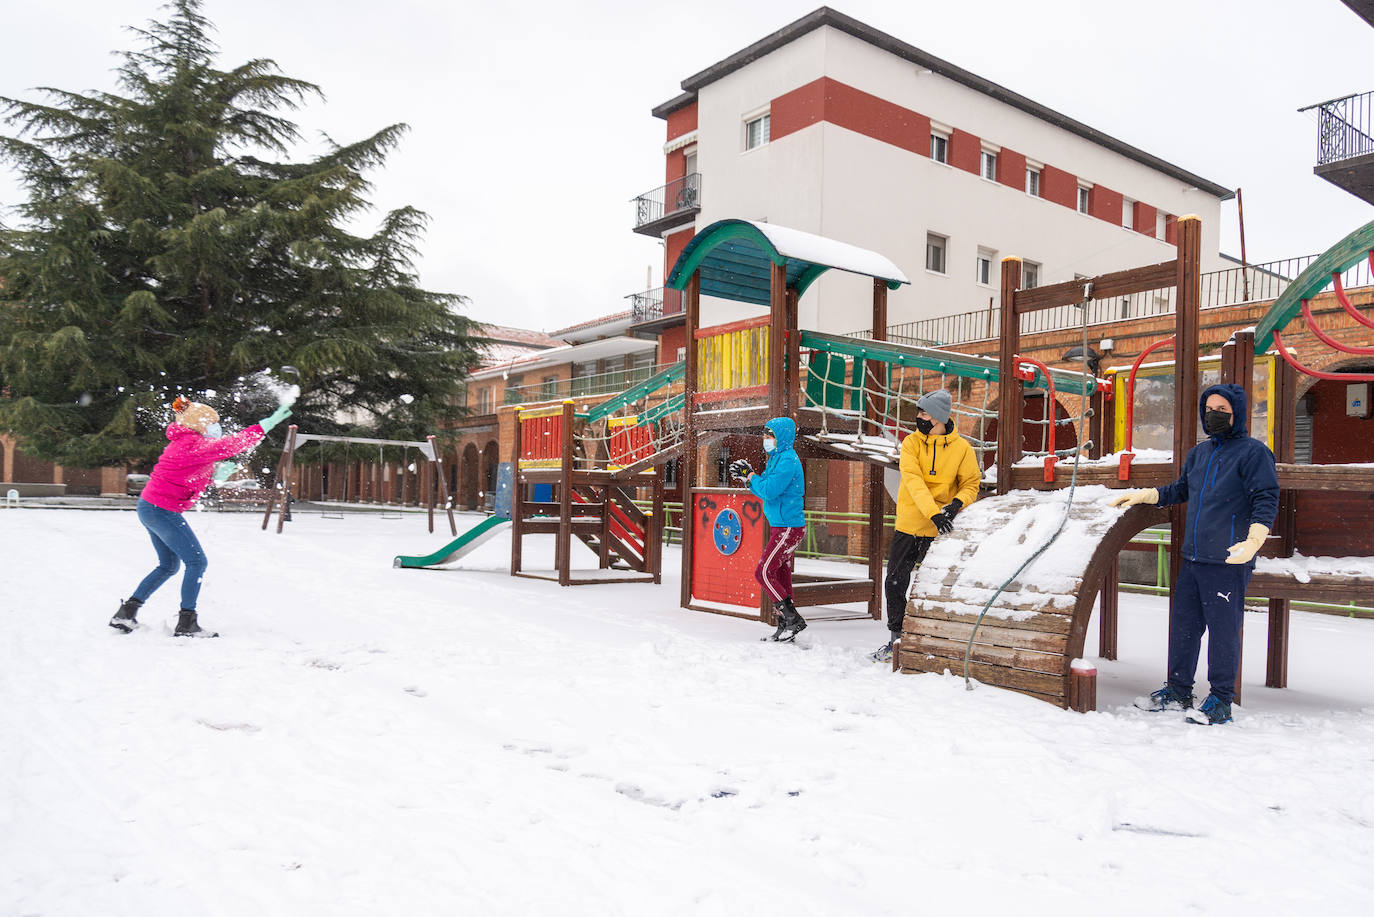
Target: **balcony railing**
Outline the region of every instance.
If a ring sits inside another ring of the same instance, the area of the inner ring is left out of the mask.
[[[658,287],[625,297],[631,301],[632,325],[640,324],[660,318],[663,314],[664,296],[664,287]]]
[[[1317,109],[1319,150],[1319,166],[1374,153],[1374,92],[1367,92],[1325,102],[1302,110]]]
[[[1202,309],[1275,299],[1318,255],[1301,257],[1204,273],[1200,278]],[[946,346],[995,339],[1000,336],[1000,309],[995,305],[990,308],[892,325],[887,328],[888,340],[920,346]],[[1087,305],[1087,324],[1091,326],[1135,318],[1172,314],[1175,310],[1175,289],[1166,288],[1119,297],[1090,301]],[[1021,316],[1021,334],[1027,334],[1076,328],[1083,322],[1082,310],[1075,305],[1027,313]],[[1343,284],[1347,289],[1374,284],[1368,261],[1361,261],[1343,275]],[[857,337],[868,337],[871,333],[866,329],[850,333]]]
[[[699,211],[701,204],[702,183],[700,173],[692,173],[681,178],[634,198],[635,218],[634,228],[638,230],[679,215],[685,220]]]
[[[538,382],[506,387],[504,394],[504,405],[511,405],[553,401],[569,398],[594,397],[619,393],[639,382],[645,381],[673,364],[651,365],[546,382]]]

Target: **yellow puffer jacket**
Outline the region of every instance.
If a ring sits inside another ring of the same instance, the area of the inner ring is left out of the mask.
[[[913,430],[903,441],[900,456],[901,481],[897,502],[896,529],[907,534],[922,536],[935,536],[938,532],[930,519],[956,496],[966,507],[976,500],[981,479],[981,471],[972,447],[956,432],[939,435],[925,435]]]

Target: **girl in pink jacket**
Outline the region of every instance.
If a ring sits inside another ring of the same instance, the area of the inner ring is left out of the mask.
[[[131,597],[123,602],[109,625],[127,634],[137,627],[136,613],[145,600],[184,564],[180,612],[175,636],[219,636],[198,627],[196,605],[207,557],[182,513],[194,506],[203,490],[211,483],[216,463],[251,449],[263,439],[266,433],[290,414],[290,405],[283,405],[269,417],[231,436],[221,437],[218,414],[210,406],[178,397],[173,404],[176,419],[165,429],[169,444],[160,456],[137,505],[138,518],[149,534],[160,563],[138,584]]]

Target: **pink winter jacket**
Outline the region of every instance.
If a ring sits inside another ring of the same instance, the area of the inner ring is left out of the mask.
[[[258,444],[266,436],[261,426],[255,423],[235,434],[217,439],[207,438],[194,430],[174,422],[165,429],[170,442],[159,458],[140,496],[155,506],[174,512],[183,512],[194,505],[211,480],[215,463],[243,452]]]

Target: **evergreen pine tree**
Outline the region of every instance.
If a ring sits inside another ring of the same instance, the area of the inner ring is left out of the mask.
[[[160,434],[174,394],[230,393],[244,374],[288,364],[298,368],[303,392],[294,420],[310,431],[418,438],[455,413],[451,397],[477,357],[471,321],[457,313],[463,297],[420,289],[412,261],[426,217],[409,206],[387,213],[371,236],[345,228],[369,207],[364,172],[381,166],[406,129],[398,124],[305,161],[289,161],[298,127],[281,114],[322,93],[316,85],[282,75],[271,60],[251,60],[231,70],[215,69],[216,50],[199,0],[173,0],[167,19],[133,31],[139,48],[121,53],[117,93],[41,90],[49,104],[0,98],[15,136],[0,137],[0,154],[17,169],[27,193],[14,227],[0,227],[0,428],[16,434],[25,450],[50,461],[85,467],[148,460],[166,444]],[[247,424],[274,408],[275,404],[219,404],[223,413]]]

